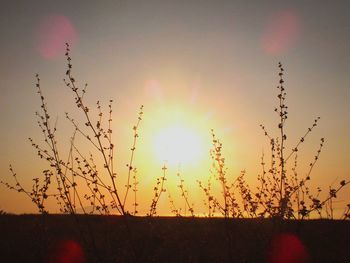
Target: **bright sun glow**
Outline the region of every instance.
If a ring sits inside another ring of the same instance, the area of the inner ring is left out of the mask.
[[[169,165],[188,164],[192,164],[194,165],[198,163],[206,152],[200,138],[196,132],[187,127],[180,125],[175,125],[160,130],[154,137],[154,142],[153,142],[155,154],[158,160],[165,163]]]

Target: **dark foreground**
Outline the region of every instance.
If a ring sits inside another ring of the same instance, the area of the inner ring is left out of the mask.
[[[299,221],[280,221],[255,219],[235,220],[196,218],[149,218],[145,217],[135,218],[129,217],[125,218],[112,216],[79,216],[75,218],[71,216],[55,215],[44,216],[34,215],[0,215],[0,262],[58,262],[62,263],[75,262],[222,262],[282,262],[286,263],[307,262],[350,262],[350,221],[325,221],[321,220]]]

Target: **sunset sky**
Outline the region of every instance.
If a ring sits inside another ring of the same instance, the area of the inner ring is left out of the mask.
[[[210,129],[214,130],[223,143],[230,178],[237,176],[241,170],[246,170],[248,181],[254,185],[255,179],[260,170],[260,158],[263,151],[268,155],[269,146],[259,125],[263,124],[276,136],[278,119],[273,110],[277,104],[278,62],[282,62],[286,71],[285,77],[289,110],[287,126],[287,147],[292,147],[312,124],[314,117],[321,116],[320,123],[303,145],[300,154],[300,175],[304,174],[318,147],[320,138],[324,137],[326,141],[321,157],[312,175],[312,189],[320,186],[327,191],[329,185],[336,184],[342,179],[350,179],[350,49],[350,2],[344,1],[166,1],[2,1],[0,12],[0,90],[0,175],[2,180],[13,182],[7,167],[12,164],[23,184],[30,188],[32,177],[39,177],[46,164],[38,158],[27,138],[31,137],[42,143],[42,137],[36,123],[35,112],[41,108],[35,89],[35,73],[41,74],[42,86],[52,118],[58,120],[59,147],[66,153],[73,129],[64,117],[64,112],[71,112],[79,122],[79,113],[75,107],[73,96],[62,80],[65,76],[66,64],[64,55],[65,41],[72,45],[73,73],[79,85],[88,84],[87,101],[93,108],[99,99],[106,110],[110,98],[114,100],[113,135],[115,139],[119,188],[123,191],[133,136],[132,126],[136,123],[140,105],[144,105],[144,115],[140,127],[135,159],[140,183],[140,200],[142,213],[146,213],[152,198],[152,191],[157,177],[161,176],[164,162],[169,166],[168,182],[172,195],[178,195],[176,172],[179,168],[174,159],[182,158],[181,171],[192,202],[199,208],[203,197],[195,181],[208,179],[210,166],[209,149],[211,144]],[[26,197],[13,192],[0,185],[0,210],[18,213],[36,212],[35,208]],[[346,188],[337,199],[341,208],[350,201],[350,189]],[[175,157],[165,156],[163,145],[173,140],[167,147],[175,147]],[[185,145],[178,144],[175,137],[184,134]],[[166,198],[160,209],[168,214]]]

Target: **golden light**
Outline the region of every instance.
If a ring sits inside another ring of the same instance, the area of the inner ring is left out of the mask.
[[[181,124],[176,124],[178,125],[169,126],[162,129],[157,133],[155,135],[153,139],[154,153],[158,161],[166,163],[168,165],[174,166],[175,165],[184,165],[189,164],[194,165],[198,164],[207,152],[201,139],[200,135],[194,130]]]

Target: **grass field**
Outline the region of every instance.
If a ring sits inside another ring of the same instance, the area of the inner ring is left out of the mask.
[[[2,262],[288,262],[350,262],[350,256],[348,248],[350,242],[350,221],[322,220],[275,221],[271,219],[244,219],[202,218],[162,217],[156,218],[142,217],[92,216],[78,216],[52,215],[46,216],[44,225],[43,216],[39,215],[1,215],[0,220],[0,251]]]

